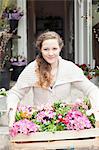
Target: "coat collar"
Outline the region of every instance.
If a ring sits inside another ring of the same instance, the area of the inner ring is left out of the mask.
[[[84,76],[81,69],[75,65],[75,64],[70,61],[65,60],[60,57],[59,58],[59,65],[57,77],[56,81],[54,85],[54,88],[57,84],[58,85],[66,83],[78,81],[82,81]],[[36,65],[36,61],[32,62],[24,69],[24,70],[19,77],[17,83],[16,83],[19,89],[28,87],[32,87],[35,86],[36,80],[37,82],[37,77],[35,72],[35,68],[37,64]]]
[[[65,60],[60,57],[59,58],[59,65],[57,77],[56,81],[54,86],[61,84],[68,83],[69,82],[82,81],[83,79],[83,75],[84,77],[82,70],[73,63],[73,62]]]

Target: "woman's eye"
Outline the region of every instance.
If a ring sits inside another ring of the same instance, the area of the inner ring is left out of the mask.
[[[53,50],[57,50],[57,48],[53,48]]]
[[[48,51],[48,48],[45,48],[42,50],[47,51]]]

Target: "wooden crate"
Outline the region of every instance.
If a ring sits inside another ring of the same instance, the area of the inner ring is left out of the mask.
[[[54,133],[50,132],[39,132],[33,133],[28,136],[26,135],[20,134],[13,138],[11,138],[11,150],[35,150],[33,149],[40,150],[45,150],[50,149],[48,150],[55,149],[67,149],[74,148],[75,150],[86,149],[94,150],[99,150],[99,122],[96,123],[96,128],[91,129],[87,129],[78,131],[58,131]]]

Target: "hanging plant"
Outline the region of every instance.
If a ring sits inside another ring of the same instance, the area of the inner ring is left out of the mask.
[[[2,14],[2,17],[3,19],[7,19],[9,21],[10,29],[10,33],[17,34],[18,23],[20,19],[21,19],[24,14],[20,7],[18,8],[14,6],[13,8],[9,7],[6,7]]]

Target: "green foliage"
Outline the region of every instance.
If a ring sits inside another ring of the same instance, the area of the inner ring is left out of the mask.
[[[17,111],[16,113],[15,120],[18,121],[22,119],[20,115],[20,112]]]
[[[95,121],[96,123],[95,118],[94,114],[93,114],[89,116],[88,117],[88,118],[90,121],[93,127],[95,127]]]

